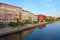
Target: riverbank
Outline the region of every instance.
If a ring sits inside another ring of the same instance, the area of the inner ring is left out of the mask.
[[[47,23],[49,22],[40,22],[42,23],[32,24],[34,25],[30,24],[26,26],[18,27],[16,28],[8,27],[1,29],[0,30],[0,36],[2,36],[10,34],[21,31],[27,29],[35,27],[43,24]]]

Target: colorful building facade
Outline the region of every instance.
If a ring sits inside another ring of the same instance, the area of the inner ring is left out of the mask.
[[[34,14],[28,11],[23,10],[22,13],[22,20],[24,21],[28,20],[29,21],[34,21]]]
[[[20,22],[21,18],[22,8],[14,6],[8,4],[2,3],[0,3],[0,22],[6,23],[15,22]]]
[[[38,16],[36,15],[34,15],[34,21],[38,21]]]
[[[22,21],[25,21],[30,20],[30,12],[28,11],[22,10]]]
[[[42,14],[37,15],[38,17],[38,21],[42,21],[46,20],[46,16]]]
[[[48,21],[49,20],[53,20],[55,18],[51,16],[47,16]]]
[[[30,13],[29,17],[30,15],[30,21],[34,21],[34,14],[32,13]]]

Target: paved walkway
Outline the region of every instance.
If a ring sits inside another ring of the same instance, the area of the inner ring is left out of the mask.
[[[0,29],[8,27],[8,24],[4,23],[0,23]]]

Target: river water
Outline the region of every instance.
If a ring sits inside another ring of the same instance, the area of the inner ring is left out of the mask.
[[[22,40],[60,40],[60,21],[56,22],[47,24],[45,24],[38,26],[35,28],[30,29],[23,32],[22,32],[21,36],[22,34]]]
[[[0,40],[60,40],[60,21],[56,22],[55,22],[47,24],[43,24],[34,28],[28,29],[21,32],[20,32],[13,34],[8,35],[3,37],[0,37]]]

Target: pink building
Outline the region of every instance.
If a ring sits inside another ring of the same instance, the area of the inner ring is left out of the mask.
[[[22,8],[14,6],[8,4],[2,3],[0,3],[0,22],[6,23],[15,22],[20,22],[21,20],[21,18]]]

